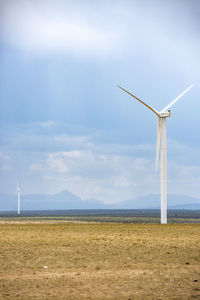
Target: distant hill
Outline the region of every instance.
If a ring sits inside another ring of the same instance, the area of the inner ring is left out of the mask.
[[[128,209],[159,209],[160,207],[160,195],[149,195],[147,196],[141,197],[134,199],[117,203],[112,205],[112,208],[116,208],[123,209],[121,208]],[[200,199],[194,197],[190,197],[182,195],[168,195],[168,208],[176,209],[190,209],[199,209],[198,204],[200,207]],[[195,207],[196,204],[196,208],[191,207]]]
[[[178,209],[193,210],[200,210],[200,202],[199,204],[197,203],[192,203],[190,204],[185,204],[173,205],[168,208],[173,209]]]
[[[25,195],[21,194],[21,210],[56,210],[79,209],[160,209],[160,195],[151,195],[117,203],[110,204],[106,204],[100,201],[94,200],[96,199],[83,200],[79,197],[65,190],[57,194],[51,195]],[[200,209],[200,199],[181,195],[168,195],[168,208],[175,209]],[[17,210],[17,195],[8,195],[0,192],[0,211],[12,211]]]
[[[63,191],[57,194],[51,195],[42,195],[37,194],[33,195],[21,195],[21,210],[52,210],[73,209],[92,209],[105,208],[104,204],[100,201],[94,200],[83,201],[82,199],[75,195],[67,191]],[[17,210],[17,195],[9,195],[0,193],[0,211],[10,211]]]

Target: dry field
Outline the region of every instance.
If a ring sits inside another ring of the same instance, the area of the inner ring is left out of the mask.
[[[150,224],[137,224],[87,223],[27,222],[0,222],[0,299],[128,299],[200,299],[200,224],[172,224],[168,225]]]

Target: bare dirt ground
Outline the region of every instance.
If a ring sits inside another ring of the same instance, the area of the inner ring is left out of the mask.
[[[0,222],[0,299],[113,299],[191,299],[195,298],[200,299],[200,224],[172,224],[168,225],[150,224],[75,223],[49,222],[36,223],[31,222]]]

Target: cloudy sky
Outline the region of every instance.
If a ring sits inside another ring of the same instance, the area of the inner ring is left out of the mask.
[[[164,1],[152,0],[111,0],[105,1],[95,0],[5,0],[0,0],[0,174],[0,192],[15,193],[18,176],[23,186],[23,193],[56,193],[66,189],[84,199],[94,198],[108,203],[125,200],[160,192],[159,173],[155,175],[155,159],[157,119],[152,113],[139,103],[116,87],[118,83],[158,110],[163,108],[192,83],[194,87],[178,102],[174,105],[171,118],[167,120],[168,158],[168,193],[173,194],[183,194],[200,198],[200,140],[199,133],[200,87],[199,83],[200,73],[200,0],[168,0]]]

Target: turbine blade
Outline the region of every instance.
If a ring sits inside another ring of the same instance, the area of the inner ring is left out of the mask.
[[[157,140],[156,155],[156,173],[158,168],[159,152],[160,148],[161,132],[161,119],[159,116],[158,120],[157,135]]]
[[[118,84],[117,87],[118,87],[130,95],[143,104],[153,112],[159,117],[159,112],[155,110],[155,109],[151,107],[147,104],[132,94],[120,86]]]
[[[176,102],[186,93],[194,86],[193,84],[191,85],[185,90],[177,97],[167,106],[159,113],[161,113],[167,110],[168,109]]]

